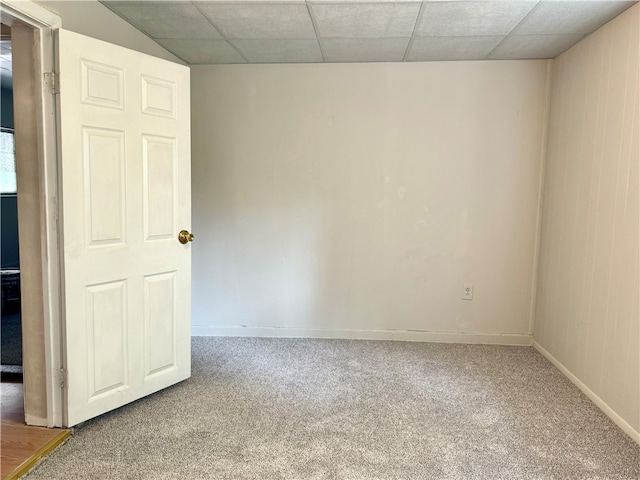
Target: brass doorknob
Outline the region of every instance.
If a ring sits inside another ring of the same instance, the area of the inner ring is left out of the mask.
[[[179,242],[183,245],[193,241],[194,239],[194,235],[186,230],[183,230],[179,232],[178,237]]]

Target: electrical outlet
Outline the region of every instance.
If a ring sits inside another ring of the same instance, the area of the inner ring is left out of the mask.
[[[473,300],[473,291],[474,287],[473,284],[464,284],[463,288],[462,299],[465,300]]]

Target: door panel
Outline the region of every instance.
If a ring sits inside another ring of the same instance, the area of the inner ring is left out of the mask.
[[[59,33],[60,110],[63,232],[64,257],[65,359],[67,374],[65,425],[71,426],[188,378],[190,374],[190,278],[191,244],[183,245],[177,241],[178,231],[191,228],[190,193],[189,68],[61,29]]]
[[[125,133],[121,131],[84,127],[82,140],[83,146],[82,158],[85,175],[84,181],[85,211],[85,228],[87,239],[87,246],[91,247],[113,245],[126,243],[125,236],[126,203],[125,194],[126,189],[125,180]]]
[[[143,135],[143,169],[145,241],[152,241],[173,238],[176,232],[175,215],[177,210],[176,173],[177,162],[176,155],[176,143],[175,138],[168,138]]]
[[[176,84],[169,80],[159,78],[155,78],[142,75],[142,111],[146,114],[172,118],[176,118],[176,111],[175,107],[176,101]]]
[[[86,104],[92,104],[98,106],[109,107],[124,110],[124,70],[115,66],[102,64],[85,60],[80,60],[82,79],[81,83],[82,93],[82,102]]]
[[[127,280],[121,280],[87,287],[86,301],[87,305],[86,319],[87,325],[87,343],[91,346],[88,367],[88,383],[89,401],[94,401],[98,398],[108,395],[118,394],[119,388],[128,386],[127,353]]]
[[[144,281],[145,339],[145,381],[148,377],[160,374],[166,370],[176,368],[176,350],[175,339],[176,321],[178,317],[176,298],[176,272],[163,273],[145,276]],[[160,342],[155,340],[159,338]]]

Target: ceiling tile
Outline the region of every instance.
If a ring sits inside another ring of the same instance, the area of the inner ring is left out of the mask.
[[[594,31],[636,2],[630,1],[542,1],[513,33],[517,35],[560,34],[586,34]]]
[[[370,38],[381,37],[402,38],[411,37],[420,8],[420,3],[360,3],[356,4],[328,3],[312,3],[311,7],[318,29],[319,36],[326,38],[334,37],[343,38]]]
[[[513,59],[535,59],[554,58],[558,55],[572,46],[580,40],[583,36],[582,34],[556,35],[551,34],[547,35],[533,35],[511,36],[507,37],[491,54],[489,58],[506,60]]]
[[[415,37],[409,49],[407,60],[412,61],[464,60],[482,60],[506,37],[502,36],[465,36],[463,37]]]
[[[171,52],[189,64],[218,64],[247,63],[242,57],[227,41],[223,40],[187,39],[159,39],[157,42]]]
[[[206,18],[193,4],[186,2],[160,2],[140,1],[136,2],[120,1],[104,2],[109,8],[122,17],[138,29],[143,31],[153,38],[201,38],[222,39],[221,35]]]
[[[535,6],[539,2],[535,1],[471,1],[449,2],[432,2],[424,4],[421,18],[416,30],[416,36],[468,36],[491,35],[507,35]]]
[[[317,39],[238,39],[232,41],[233,45],[241,52],[250,63],[315,63],[324,61],[323,60]]]
[[[324,56],[326,62],[398,62],[402,61],[410,39],[408,38],[393,38],[351,39],[328,38],[321,40],[322,49]]]
[[[315,31],[306,5],[293,4],[257,3],[246,4],[197,2],[198,7],[209,17],[227,38],[259,39],[268,38],[294,38],[298,39],[315,38]]]

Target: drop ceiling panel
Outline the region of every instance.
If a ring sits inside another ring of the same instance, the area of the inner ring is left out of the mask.
[[[259,40],[247,39],[239,39],[237,40],[232,40],[233,45],[237,48],[250,63],[311,63],[322,62],[323,59],[317,39],[263,39]]]
[[[197,2],[198,6],[214,23],[226,38],[251,39],[274,38],[288,38],[303,39],[316,37],[311,19],[306,4],[291,4],[258,3],[242,4],[229,3]]]
[[[216,29],[194,5],[188,2],[160,2],[140,1],[136,2],[120,1],[112,1],[105,4],[113,11],[153,38],[184,38],[187,31],[189,38],[200,38],[221,39],[222,37]]]
[[[536,59],[553,58],[569,48],[579,41],[584,36],[581,34],[559,35],[553,35],[535,35],[513,36],[507,37],[491,54],[488,58],[495,59],[505,60],[516,59]]]
[[[198,64],[251,63],[409,61],[554,58],[638,1],[622,0],[266,0],[135,0],[100,0],[120,16],[188,63]]]
[[[415,33],[418,36],[470,36],[493,35],[507,35],[536,5],[538,1],[514,1],[510,2],[498,1],[462,1],[458,2],[430,2],[424,4],[421,17]]]
[[[225,64],[246,63],[245,59],[225,40],[185,39],[158,39],[157,42],[171,52],[189,64]]]
[[[418,37],[414,38],[407,56],[407,60],[412,61],[466,60],[482,60],[506,37],[502,36],[479,36],[475,37],[466,36],[462,37]]]
[[[539,3],[531,13],[515,31],[515,35],[556,34],[586,34],[592,32],[636,2],[626,1],[545,1]]]
[[[329,38],[321,40],[322,49],[324,56],[326,62],[398,62],[402,61],[410,39],[404,38],[346,39]]]
[[[400,3],[389,2],[385,3],[361,3],[355,4],[331,3],[311,3],[311,9],[315,19],[319,36],[325,38],[373,38],[380,37],[407,38],[412,35],[420,8],[420,3]]]

